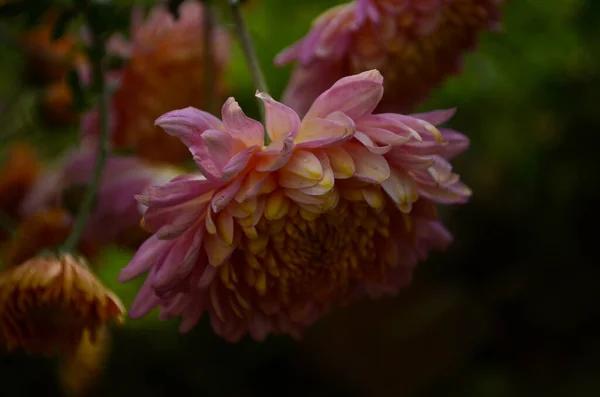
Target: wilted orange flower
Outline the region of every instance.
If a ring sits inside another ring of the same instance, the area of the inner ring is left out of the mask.
[[[95,340],[92,339],[89,331],[84,331],[83,337],[75,352],[66,356],[64,361],[61,366],[59,375],[62,388],[64,393],[68,396],[86,396],[96,384],[104,369],[107,357],[109,341],[109,333],[106,327],[103,327],[98,330]]]
[[[43,23],[26,33],[21,39],[26,58],[26,62],[30,77],[40,84],[44,84],[63,79],[74,64],[85,61],[86,57],[84,53],[78,46],[78,39],[70,34],[66,34],[56,40],[53,39],[53,32],[58,16],[56,12],[49,12],[44,18]]]
[[[371,69],[378,69],[385,79],[386,94],[377,110],[400,112],[412,111],[432,90],[449,76],[460,70],[464,54],[473,48],[481,31],[499,28],[499,7],[505,0],[356,0],[328,10],[317,19],[307,36],[278,55],[274,61],[278,64],[283,64],[296,60],[298,64],[283,97],[283,102],[293,108],[302,115],[306,112],[314,99],[341,77]]]
[[[28,217],[21,222],[11,239],[6,244],[3,254],[5,266],[15,266],[35,256],[44,249],[53,249],[57,247],[65,241],[72,229],[72,218],[65,210],[57,208],[52,208]],[[87,242],[82,242],[77,248],[88,257],[94,256],[97,251],[95,246]]]
[[[6,342],[9,351],[22,348],[31,353],[50,354],[57,348],[68,351],[77,347],[83,336],[84,331],[88,329],[92,341],[95,340],[97,331],[112,320],[119,324],[123,321],[124,309],[118,297],[106,289],[96,277],[90,272],[82,259],[77,259],[69,255],[57,257],[37,257],[15,267],[10,268],[0,274],[0,338]]]
[[[116,37],[110,42],[110,49],[130,59],[127,66],[122,70],[119,77],[120,87],[115,93],[112,100],[112,132],[114,149],[135,149],[139,156],[150,160],[176,162],[187,159],[189,154],[188,149],[178,140],[163,133],[160,128],[154,126],[154,120],[169,110],[187,106],[208,107],[204,94],[204,28],[203,19],[204,9],[200,2],[189,0],[182,3],[179,10],[180,17],[177,21],[164,5],[157,6],[142,24],[140,15],[136,14],[132,25],[132,42],[128,43]],[[223,91],[221,75],[227,60],[229,39],[224,30],[216,27],[213,40],[215,72],[214,78],[218,92]],[[96,112],[92,112],[88,116],[84,125],[84,133],[98,134],[98,120]]]
[[[0,211],[15,221],[18,217],[17,214],[18,208],[21,202],[35,182],[40,168],[37,156],[33,148],[25,142],[18,142],[11,146],[8,151],[6,160],[0,170]],[[3,233],[0,230],[0,239]]]

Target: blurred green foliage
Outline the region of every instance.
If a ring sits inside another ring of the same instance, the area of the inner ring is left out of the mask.
[[[104,396],[165,396],[175,392],[206,396],[487,396],[594,396],[600,394],[598,281],[600,277],[597,258],[598,149],[600,73],[600,2],[593,0],[511,0],[504,9],[503,32],[483,35],[477,52],[467,57],[462,75],[453,77],[422,106],[423,110],[458,106],[458,114],[449,124],[472,138],[471,149],[455,161],[455,167],[475,193],[471,204],[445,210],[445,219],[457,240],[448,253],[433,256],[417,270],[414,285],[395,299],[359,303],[335,312],[312,328],[301,343],[285,337],[271,337],[264,344],[246,340],[232,346],[214,336],[205,318],[191,335],[179,336],[176,322],[160,323],[155,316],[128,322],[124,329],[115,331],[112,356],[98,394]],[[304,35],[315,16],[339,1],[313,0],[297,1],[249,0],[246,5],[247,20],[273,96],[278,97],[284,88],[291,69],[272,66],[273,55]],[[48,159],[76,141],[76,131],[46,130],[33,118],[35,91],[20,87],[21,60],[13,48],[0,48],[0,104],[13,110],[2,114],[3,134],[21,135],[35,142]],[[58,395],[48,362],[18,356],[0,357],[3,396]],[[254,92],[240,49],[235,46],[228,75],[229,89],[249,115],[257,116]],[[117,284],[118,271],[130,260],[132,253],[109,248],[100,260],[100,277],[130,305],[140,283]],[[227,9],[221,8],[221,18],[231,31]]]

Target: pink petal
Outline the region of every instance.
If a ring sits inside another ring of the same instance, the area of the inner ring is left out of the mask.
[[[190,147],[194,160],[200,169],[203,175],[208,179],[218,179],[222,177],[222,172],[223,168],[231,158],[233,151],[233,147],[234,143],[230,135],[222,131],[211,129],[204,132],[198,142]]]
[[[312,148],[332,146],[342,144],[351,138],[354,133],[354,122],[342,112],[333,112],[327,119],[321,118],[317,118],[305,119],[302,125],[300,132],[295,141],[297,147]]]
[[[222,129],[222,124],[220,120],[209,113],[200,110],[192,107],[188,107],[183,109],[171,111],[161,116],[155,121],[155,125],[159,126],[164,129],[167,133],[180,139],[188,147],[192,145],[202,132],[209,129]]]
[[[225,103],[222,108],[222,117],[224,125],[228,133],[233,137],[241,141],[247,146],[253,146],[257,145],[262,147],[264,134],[264,130],[261,123],[246,116],[239,105],[232,96]]]
[[[160,302],[160,298],[156,295],[151,287],[149,280],[146,280],[140,289],[132,304],[130,308],[129,313],[130,318],[135,319],[140,318],[144,316],[157,306]]]
[[[219,191],[215,194],[213,199],[211,203],[211,207],[214,212],[217,213],[227,206],[236,195],[244,179],[244,175],[241,175],[230,183],[230,185]]]
[[[332,170],[336,179],[345,179],[349,178],[354,175],[355,169],[355,165],[353,159],[343,147],[330,147],[326,149]]]
[[[354,137],[367,148],[370,152],[377,154],[384,154],[388,152],[392,149],[392,146],[388,144],[383,146],[378,146],[370,137],[370,136],[360,131],[355,131]]]
[[[378,70],[371,70],[359,74],[346,77],[339,80],[328,90],[323,93],[316,99],[306,115],[304,119],[317,118],[324,118],[336,111],[341,111],[354,120],[356,120],[363,116],[371,114],[383,96],[383,78]]]
[[[266,125],[269,136],[272,141],[279,141],[291,136],[292,138],[296,136],[300,128],[300,120],[296,112],[287,106],[275,100],[267,94],[257,92],[255,96],[262,100],[264,104],[266,112]]]
[[[157,257],[172,244],[172,242],[158,239],[157,235],[152,235],[142,244],[128,265],[119,272],[118,281],[121,283],[127,282],[140,276],[149,270],[152,266],[156,264]]]
[[[370,152],[368,149],[361,145],[355,144],[348,144],[343,147],[353,159],[355,166],[355,171],[354,176],[359,179],[367,182],[376,183],[380,183],[386,180],[390,174],[390,169],[387,161],[383,156]]]
[[[401,171],[396,170],[392,170],[389,178],[382,183],[382,187],[388,195],[400,209],[403,212],[408,213],[412,210],[412,205],[418,198],[417,187],[413,179]]]
[[[456,113],[456,108],[449,108],[451,109],[446,109],[433,111],[424,113],[412,114],[410,116],[426,121],[436,126],[440,125],[451,119]]]
[[[148,188],[144,194],[134,196],[138,201],[148,207],[168,207],[173,206],[211,192],[224,183],[217,181],[209,181],[205,179],[198,179],[196,180],[182,180],[171,182],[161,186],[153,186]]]
[[[238,175],[247,165],[249,161],[257,150],[258,150],[258,146],[251,146],[233,156],[227,163],[223,168],[222,173],[222,178],[226,180],[234,177]]]
[[[445,141],[446,145],[442,147],[441,156],[447,159],[451,159],[465,151],[469,147],[470,143],[470,139],[461,133],[451,129],[441,129],[440,131]]]

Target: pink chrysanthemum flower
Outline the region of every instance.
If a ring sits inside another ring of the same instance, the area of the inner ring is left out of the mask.
[[[209,107],[205,93],[204,7],[200,1],[186,0],[179,7],[179,18],[175,19],[164,4],[157,5],[145,20],[141,12],[134,12],[132,24],[131,42],[120,36],[112,37],[109,43],[109,50],[129,60],[125,67],[110,76],[118,82],[118,87],[111,100],[111,122],[112,144],[114,149],[134,150],[137,156],[154,161],[165,161],[177,164],[188,157],[187,148],[178,140],[163,133],[154,123],[155,119],[170,110],[190,105],[202,108]],[[214,78],[219,104],[223,98],[224,84],[222,75],[229,58],[229,38],[225,30],[217,26],[213,32],[214,64]],[[84,119],[83,134],[97,135],[99,130],[97,111],[92,111]]]
[[[455,131],[433,127],[452,117],[453,109],[417,115],[371,114],[383,96],[383,79],[377,69],[341,79],[317,99],[302,121],[294,111],[264,93],[256,93],[266,106],[266,131],[272,142],[263,146],[263,124],[245,116],[235,100],[229,97],[222,109],[222,121],[205,112],[192,108],[169,112],[156,121],[166,132],[181,139],[188,147],[203,175],[183,175],[162,186],[153,187],[137,199],[148,207],[142,222],[153,233],[120,275],[120,282],[130,280],[150,271],[130,311],[131,317],[141,317],[158,305],[163,319],[182,316],[181,332],[190,330],[207,311],[214,331],[229,341],[236,341],[248,332],[256,339],[264,339],[268,333],[285,333],[297,336],[332,306],[368,294],[394,293],[410,280],[411,271],[419,259],[424,259],[431,248],[445,248],[452,238],[436,218],[433,203],[465,203],[471,191],[458,180],[447,159],[467,148],[468,140]]]
[[[448,76],[459,71],[464,54],[474,47],[479,33],[487,29],[497,29],[499,25],[499,7],[505,0],[357,0],[330,9],[319,17],[306,37],[282,52],[275,58],[275,63],[281,65],[295,60],[298,63],[283,97],[283,102],[302,114],[306,112],[316,97],[342,76],[353,74],[374,68],[379,69],[385,78],[386,96],[380,104],[378,110],[400,112],[412,111],[438,85]]]
[[[142,210],[133,196],[140,193],[150,186],[166,182],[183,172],[179,169],[168,165],[152,164],[138,158],[112,156],[107,159],[100,183],[95,205],[84,232],[84,240],[106,243],[122,237],[122,233],[129,231],[138,225],[142,215]],[[76,210],[92,176],[96,153],[95,144],[88,141],[80,148],[68,153],[59,165],[41,174],[21,205],[21,215],[30,216],[54,208],[67,208],[72,211]]]

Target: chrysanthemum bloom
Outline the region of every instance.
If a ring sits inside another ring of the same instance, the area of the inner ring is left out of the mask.
[[[37,177],[40,167],[37,155],[32,147],[26,143],[22,142],[17,142],[9,147],[5,155],[6,157],[0,169],[0,213],[10,221],[16,223],[20,218],[18,212],[18,208],[21,202],[33,185]],[[4,229],[0,228],[0,242],[6,238],[7,234]]]
[[[124,309],[118,297],[106,289],[96,277],[88,270],[84,262],[69,255],[58,257],[36,257],[16,267],[9,268],[0,274],[0,338],[6,342],[9,351],[22,348],[31,353],[50,354],[56,348],[69,351],[77,347],[86,329],[90,333],[91,339],[95,340],[96,332],[112,320],[121,325],[124,314]]]
[[[142,215],[142,210],[133,196],[140,193],[149,186],[166,182],[183,172],[178,169],[164,164],[151,164],[134,157],[111,156],[106,161],[99,187],[95,205],[87,223],[83,236],[83,241],[105,243],[115,241],[134,228],[139,229],[138,225]],[[56,168],[42,174],[22,204],[21,213],[30,216],[51,208],[67,208],[74,214],[77,210],[84,192],[92,176],[96,155],[95,143],[90,146],[85,145],[67,154],[62,163]]]
[[[437,86],[446,78],[460,70],[464,55],[475,46],[480,31],[499,28],[499,7],[503,0],[357,0],[328,10],[317,19],[307,36],[278,55],[274,63],[281,65],[296,60],[297,64],[283,98],[283,102],[302,114],[306,112],[316,97],[341,77],[375,68],[380,70],[385,79],[386,94],[377,110],[400,112],[412,111]]]
[[[56,12],[50,12],[46,14],[42,23],[26,33],[21,39],[21,43],[26,57],[26,63],[30,77],[37,83],[45,84],[61,80],[65,77],[70,69],[77,63],[85,61],[86,57],[85,54],[78,45],[78,38],[68,33],[54,41],[53,33],[58,15]]]
[[[129,313],[136,318],[160,305],[162,319],[182,316],[181,332],[189,331],[207,311],[214,331],[229,341],[236,341],[247,332],[260,341],[270,332],[299,336],[302,329],[324,314],[332,304],[343,303],[366,294],[372,296],[395,292],[410,280],[411,269],[432,248],[444,248],[452,238],[436,218],[433,203],[464,203],[471,192],[452,171],[448,159],[467,147],[467,138],[456,132],[433,127],[452,116],[452,110],[409,116],[397,114],[371,114],[383,96],[383,79],[378,71],[373,70],[339,80],[316,100],[302,122],[294,111],[263,93],[256,94],[266,105],[266,130],[271,142],[263,146],[263,125],[245,116],[233,97],[227,100],[222,109],[222,121],[193,107],[167,113],[155,122],[187,145],[203,175],[183,175],[162,186],[153,187],[137,199],[148,207],[142,220],[145,227],[154,232],[119,276],[122,282],[150,272]]]
[[[70,214],[63,209],[57,208],[50,208],[25,218],[21,221],[11,237],[2,248],[2,257],[4,265],[8,267],[18,265],[34,257],[42,251],[55,249],[65,241],[72,230],[73,224],[73,220]],[[78,247],[78,251],[90,258],[94,257],[98,251],[97,245],[90,241],[82,240]]]
[[[178,140],[163,133],[159,128],[154,126],[154,120],[168,111],[190,105],[203,108],[207,106],[204,89],[204,35],[203,16],[204,10],[202,4],[195,0],[186,0],[179,8],[180,19],[176,20],[164,4],[156,7],[145,22],[141,22],[138,14],[132,23],[132,44],[114,38],[111,43],[111,49],[129,59],[127,65],[120,73],[120,87],[115,93],[112,99],[112,114],[114,118],[112,130],[112,144],[115,149],[134,149],[138,156],[151,160],[177,162],[189,158],[187,148]],[[214,56],[214,78],[218,93],[223,91],[221,75],[228,58],[229,40],[224,30],[216,27],[213,40]],[[84,133],[91,134],[98,134],[98,125],[96,113],[89,113]]]

